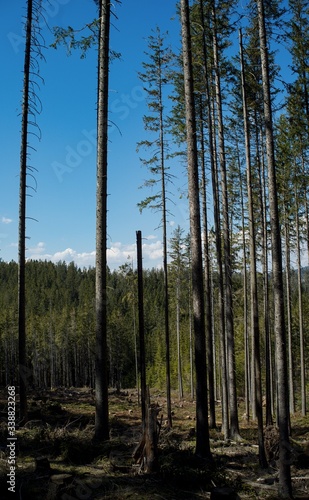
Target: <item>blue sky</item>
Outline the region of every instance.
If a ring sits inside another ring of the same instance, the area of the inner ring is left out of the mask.
[[[40,73],[45,82],[37,92],[44,108],[37,118],[42,134],[41,142],[33,136],[30,143],[37,150],[31,154],[30,162],[38,171],[36,175],[37,189],[27,200],[27,258],[40,259],[73,261],[81,267],[95,264],[95,220],[96,156],[95,132],[96,126],[96,87],[97,53],[94,47],[83,60],[76,51],[69,57],[65,47],[50,48],[53,38],[50,29],[55,26],[81,28],[96,17],[96,7],[93,0],[43,0],[47,25],[41,25],[47,48],[43,51],[46,61],[40,62]],[[119,19],[114,18],[111,33],[111,49],[121,53],[121,59],[112,62],[110,72],[110,134],[108,166],[108,264],[113,269],[136,256],[136,230],[141,230],[144,238],[143,254],[145,267],[161,266],[162,252],[160,214],[146,210],[140,215],[137,204],[151,193],[145,189],[138,189],[149,175],[141,164],[136,148],[137,142],[149,138],[143,128],[143,116],[148,113],[143,89],[137,73],[142,70],[141,62],[146,60],[147,40],[152,30],[159,26],[162,32],[168,31],[170,44],[176,53],[180,47],[180,29],[176,11],[176,0],[143,1],[139,0],[123,0],[121,5],[115,4],[114,11]],[[0,102],[1,110],[0,130],[2,141],[0,171],[0,258],[6,261],[17,260],[19,172],[21,106],[24,52],[23,23],[26,12],[26,0],[16,0],[12,2],[2,2],[0,21],[0,47],[1,67],[5,69],[1,82]],[[177,195],[177,188],[186,186],[186,174],[184,165],[174,161],[172,171],[178,178],[169,226],[170,233],[179,224],[187,233],[188,229],[187,201]],[[287,68],[289,60],[283,47],[278,46],[277,62]],[[234,50],[238,53],[238,40]],[[285,76],[291,78],[290,70]],[[278,98],[283,99],[282,92]]]
[[[37,119],[43,136],[39,142],[34,136],[30,143],[37,151],[31,153],[30,164],[39,170],[36,175],[37,189],[27,200],[27,215],[32,218],[27,221],[27,258],[74,261],[81,266],[94,265],[95,231],[95,188],[96,160],[95,136],[96,120],[96,48],[92,49],[83,60],[77,52],[68,57],[65,47],[49,48],[53,36],[47,26],[41,26],[47,48],[43,51],[46,61],[40,62],[40,73],[45,82],[37,93],[44,107]],[[144,92],[137,74],[145,57],[144,52],[147,48],[147,38],[158,24],[163,32],[169,30],[171,43],[175,51],[180,45],[179,24],[175,14],[176,4],[175,0],[151,2],[133,0],[114,7],[119,20],[114,19],[111,34],[111,48],[121,53],[121,59],[112,63],[110,73],[110,118],[113,123],[110,128],[108,196],[108,261],[111,268],[116,268],[129,257],[135,259],[136,230],[142,230],[144,239],[144,267],[160,266],[162,253],[161,244],[160,215],[147,210],[140,214],[136,204],[150,193],[139,188],[147,177],[146,169],[141,166],[135,143],[148,137],[143,130],[142,116],[147,113]],[[5,71],[1,80],[1,128],[2,146],[1,150],[0,219],[0,256],[4,261],[17,260],[20,133],[23,66],[24,53],[23,22],[26,11],[26,0],[17,0],[13,2],[3,2],[1,8],[1,30],[0,49],[1,63]],[[49,27],[69,25],[79,29],[96,17],[95,3],[91,0],[42,0],[46,10],[45,16]],[[177,223],[188,230],[186,200],[177,200],[170,223],[170,231]],[[184,167],[180,166],[180,182],[185,183]]]

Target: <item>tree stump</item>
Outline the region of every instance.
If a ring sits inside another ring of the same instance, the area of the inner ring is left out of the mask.
[[[158,429],[159,425],[157,419],[159,408],[152,406],[147,406],[146,409],[146,415],[145,424],[141,441],[133,453],[133,457],[136,463],[140,464],[140,471],[144,470],[143,471],[147,473],[151,473],[158,472],[159,468],[158,453]]]
[[[265,450],[267,459],[269,463],[272,463],[279,459],[279,440],[280,442],[279,432],[278,428],[275,426],[267,426],[265,429],[264,434]]]

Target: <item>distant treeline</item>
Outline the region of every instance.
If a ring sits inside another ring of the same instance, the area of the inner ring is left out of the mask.
[[[37,261],[29,261],[26,265],[26,301],[27,353],[30,368],[24,372],[32,388],[64,386],[94,386],[95,318],[94,304],[95,290],[95,268],[80,269],[74,263]],[[137,277],[130,265],[126,264],[115,271],[108,271],[108,290],[107,288],[109,382],[110,386],[122,388],[137,386],[138,345],[138,326]],[[144,270],[144,299],[147,372],[147,383],[152,387],[165,388],[164,304],[164,278],[162,269]],[[190,283],[187,265],[181,268],[181,293],[176,293],[176,283],[180,282],[171,263],[170,274],[171,373],[173,390],[178,388],[177,318],[176,311],[179,300],[179,341],[181,364],[181,375],[185,392],[190,392],[192,388],[192,352]],[[18,384],[18,326],[17,303],[17,263],[0,261],[0,358],[1,364],[0,385]],[[236,365],[239,397],[244,394],[244,305],[243,278],[240,272],[235,272],[233,279]],[[295,388],[297,397],[300,366],[297,273],[292,270],[291,281],[292,334]],[[216,361],[217,397],[220,398],[219,384],[218,305],[217,277],[214,271],[213,276],[214,333],[214,352]],[[309,328],[309,272],[307,268],[302,270],[304,327],[306,336]],[[305,344],[305,359],[309,361],[309,345]],[[263,353],[264,343],[262,334],[261,347]]]

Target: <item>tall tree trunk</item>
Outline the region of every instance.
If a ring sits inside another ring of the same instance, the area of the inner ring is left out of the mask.
[[[247,247],[245,221],[245,210],[244,201],[243,184],[241,168],[241,164],[238,143],[237,145],[238,167],[239,177],[241,208],[242,234],[242,241],[243,263],[242,267],[243,269],[243,307],[244,329],[244,368],[245,378],[244,383],[245,405],[245,418],[247,422],[249,422],[250,412],[250,401],[249,397],[250,393],[250,386],[249,382],[250,378],[250,366],[249,343],[248,311],[248,300],[247,296],[248,290],[247,253]]]
[[[304,335],[303,312],[303,296],[302,285],[301,262],[301,248],[300,250],[301,242],[300,228],[299,213],[298,194],[297,191],[295,195],[296,205],[295,209],[296,213],[296,241],[297,249],[296,247],[297,259],[297,271],[298,305],[299,328],[300,350],[300,360],[301,382],[301,407],[302,415],[306,417],[306,388],[305,365]]]
[[[207,375],[205,329],[203,273],[202,256],[199,196],[198,161],[196,137],[196,125],[194,95],[191,45],[190,20],[188,0],[181,0],[180,6],[181,14],[182,38],[184,78],[185,107],[186,119],[187,145],[188,179],[190,221],[190,232],[192,275],[193,321],[195,344],[196,395],[196,454],[204,458],[211,458],[209,436],[207,398]]]
[[[225,296],[226,345],[227,349],[228,384],[229,396],[230,424],[230,438],[235,439],[240,439],[239,428],[236,382],[236,369],[235,358],[234,335],[233,305],[232,292],[232,273],[231,256],[230,239],[229,216],[226,167],[225,144],[223,122],[220,75],[218,49],[218,43],[216,29],[216,14],[214,6],[213,8],[213,25],[214,66],[216,99],[218,126],[219,154],[220,171],[221,177],[222,201],[223,235],[224,253]]]
[[[168,279],[167,250],[167,218],[166,195],[165,166],[164,135],[163,112],[162,87],[161,76],[161,69],[160,72],[159,97],[159,117],[160,139],[160,152],[161,178],[162,200],[162,213],[163,235],[163,260],[164,282],[164,302],[165,324],[165,337],[166,359],[166,384],[167,406],[167,418],[169,427],[172,427],[171,393],[170,361],[170,344],[169,321],[169,302]]]
[[[178,371],[178,384],[179,400],[183,399],[183,392],[182,369],[181,351],[180,332],[180,285],[181,287],[180,280],[180,273],[181,271],[178,267],[177,271],[176,282],[176,324],[177,346],[177,363]]]
[[[33,4],[32,0],[28,0],[27,5],[26,38],[24,61],[24,73],[23,94],[22,113],[21,136],[20,167],[19,209],[18,275],[18,320],[19,342],[19,374],[20,396],[20,417],[23,422],[27,417],[27,382],[29,375],[27,366],[26,345],[26,329],[25,306],[25,250],[26,228],[26,189],[27,165],[28,143],[28,120],[30,109],[29,94],[31,59],[31,46],[32,34],[33,12]]]
[[[221,395],[222,417],[222,431],[226,440],[229,438],[229,416],[228,393],[228,382],[226,348],[226,337],[225,314],[224,287],[223,265],[221,239],[221,222],[219,206],[219,185],[217,161],[216,143],[215,136],[211,132],[211,168],[214,210],[215,236],[216,255],[218,271],[218,292],[219,314],[219,329],[220,347],[219,362],[221,370]],[[210,124],[214,124],[214,119],[212,119]],[[211,110],[211,117],[213,114],[214,110]]]
[[[202,45],[203,49],[203,61],[204,79],[207,109],[208,135],[208,145],[209,149],[212,181],[213,199],[216,250],[219,280],[219,315],[220,321],[219,329],[221,358],[220,363],[222,372],[221,381],[222,422],[222,429],[226,440],[229,436],[228,405],[227,380],[227,373],[225,331],[225,318],[224,297],[223,274],[221,239],[221,228],[219,204],[219,195],[218,176],[216,158],[213,111],[211,98],[208,66],[207,59],[207,48],[205,38],[206,32],[205,19],[202,0],[200,0],[199,6],[200,14],[200,21],[203,33]]]
[[[291,299],[291,259],[290,255],[291,251],[290,244],[290,230],[289,226],[288,215],[285,210],[285,245],[286,263],[285,267],[286,285],[286,300],[287,322],[288,344],[288,367],[289,389],[289,403],[290,413],[294,414],[295,410],[294,397],[293,364],[292,341],[292,322]]]
[[[259,153],[260,151],[258,135],[258,128],[257,131],[256,137],[259,179],[260,201],[262,228],[262,251],[263,295],[263,310],[265,339],[265,355],[266,387],[266,426],[274,425],[272,416],[274,412],[273,405],[274,398],[273,395],[273,369],[272,365],[270,325],[270,314],[269,291],[268,238],[267,208],[266,179],[265,166],[264,161],[260,162],[259,157],[265,158],[263,152]]]
[[[287,367],[286,346],[286,337],[284,315],[284,296],[282,270],[281,238],[278,208],[276,173],[272,116],[268,57],[267,40],[265,25],[264,5],[263,0],[257,0],[259,27],[260,50],[262,70],[263,93],[264,107],[264,120],[266,139],[266,148],[268,171],[268,185],[271,228],[272,252],[272,262],[274,297],[274,324],[276,347],[276,357],[278,392],[278,419],[280,440],[279,445],[279,496],[283,498],[292,498],[291,472],[290,467],[289,416],[289,400],[287,391],[288,385]]]
[[[95,440],[100,441],[109,440],[108,393],[108,374],[107,365],[108,361],[107,348],[107,258],[106,254],[107,234],[107,165],[108,133],[108,99],[109,77],[109,49],[110,27],[110,0],[100,0],[100,25],[98,59],[98,91],[97,132],[98,136],[97,143],[97,181],[96,204],[96,288],[95,292],[96,300],[96,356],[95,369],[96,375],[95,390],[96,400],[95,423]]]
[[[246,154],[247,176],[248,203],[249,221],[249,234],[250,242],[249,246],[250,256],[250,290],[251,312],[251,325],[252,335],[254,340],[253,345],[254,350],[252,362],[254,367],[256,386],[256,407],[258,424],[259,459],[261,467],[267,468],[267,463],[264,444],[262,403],[261,365],[260,356],[260,341],[259,320],[258,301],[257,284],[256,261],[255,227],[254,220],[254,211],[252,185],[250,139],[249,123],[246,88],[245,73],[243,53],[242,34],[240,29],[240,48],[241,70],[242,91],[244,123],[245,145]]]
[[[204,125],[203,106],[201,101],[200,106],[200,124],[201,146],[201,163],[202,185],[201,193],[202,201],[203,229],[203,242],[204,264],[205,285],[206,327],[207,353],[208,384],[209,394],[209,424],[210,428],[216,428],[215,404],[214,381],[213,341],[212,306],[211,295],[210,272],[210,263],[209,246],[208,227],[207,204],[206,168],[205,161],[204,138]]]

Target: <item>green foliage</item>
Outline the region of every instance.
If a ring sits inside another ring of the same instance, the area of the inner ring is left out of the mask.
[[[174,61],[174,55],[169,47],[164,44],[168,34],[162,35],[159,28],[156,28],[154,34],[149,37],[148,42],[149,52],[145,53],[147,57],[147,62],[142,63],[144,71],[139,73],[139,78],[145,86],[146,95],[148,109],[150,114],[143,117],[144,128],[149,134],[151,138],[138,142],[137,147],[137,153],[142,149],[150,153],[148,158],[140,158],[141,163],[148,169],[151,177],[144,182],[143,186],[152,189],[158,184],[159,188],[158,192],[144,199],[138,206],[141,212],[146,208],[162,211],[162,222],[166,225],[166,215],[167,211],[166,206],[167,199],[166,186],[173,178],[169,171],[169,167],[167,163],[170,157],[169,154],[168,136],[170,132],[169,121],[167,117],[166,102],[166,93],[165,88],[170,82],[171,71]]]
[[[26,265],[26,301],[27,351],[32,374],[28,381],[35,387],[71,386],[94,386],[95,323],[94,299],[95,295],[95,268],[81,269],[74,264],[29,261]],[[118,271],[108,272],[107,310],[108,318],[109,381],[111,386],[124,387],[132,387],[136,384],[135,363],[135,345],[137,338],[137,286],[136,275],[129,264],[120,267]],[[17,264],[0,261],[0,361],[3,368],[0,377],[0,383],[4,385],[17,383],[18,326],[17,321]],[[146,348],[149,384],[159,387],[165,381],[164,359],[163,310],[163,271],[153,269],[144,271],[145,315]]]
[[[70,56],[73,50],[77,50],[81,52],[81,57],[82,59],[86,57],[88,50],[97,46],[98,40],[100,20],[95,18],[92,22],[87,24],[79,30],[75,29],[70,26],[66,28],[56,26],[53,28],[54,40],[50,47],[57,49],[60,46],[64,46],[67,50],[67,54]],[[110,52],[110,60],[116,59],[120,58],[120,53],[112,50]],[[79,34],[86,30],[90,33],[85,36]]]

